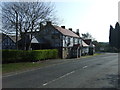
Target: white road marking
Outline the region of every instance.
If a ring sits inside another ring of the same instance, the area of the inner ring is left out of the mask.
[[[83,69],[87,68],[89,66],[84,66]]]
[[[76,71],[72,71],[72,72],[66,74],[53,80],[43,84],[43,86],[47,86],[46,85],[58,80],[71,74],[75,72]]]
[[[25,71],[13,73],[15,72],[12,73],[8,73],[10,74],[0,77],[1,78],[3,78],[13,76],[24,73],[33,71],[45,68],[51,67],[56,65],[60,65],[63,64],[68,63],[68,61],[66,62],[55,64],[50,65],[42,67],[36,68],[34,68],[30,70],[29,69]],[[69,60],[69,62],[70,62],[70,61]]]
[[[45,86],[53,82],[58,80],[71,74],[75,72],[76,71],[72,71],[72,72],[66,74],[53,80],[43,84],[43,86]],[[89,66],[83,66],[85,67],[81,67],[84,69],[88,67]]]
[[[48,84],[49,83],[45,83],[45,84],[42,85],[44,86]]]

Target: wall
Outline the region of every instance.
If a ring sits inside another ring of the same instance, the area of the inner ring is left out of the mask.
[[[61,33],[56,30],[54,30],[56,29],[51,26],[46,26],[45,29],[40,32],[41,37],[44,37],[50,44],[53,48],[58,47],[62,47],[62,35],[60,34]]]

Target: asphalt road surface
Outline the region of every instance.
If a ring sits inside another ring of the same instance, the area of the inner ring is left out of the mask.
[[[33,70],[20,73],[12,75],[4,76],[2,78],[2,88],[118,88],[118,78],[119,80],[118,73],[118,54],[116,53],[105,53],[107,54],[84,58],[76,59],[72,59],[66,62],[41,68]]]

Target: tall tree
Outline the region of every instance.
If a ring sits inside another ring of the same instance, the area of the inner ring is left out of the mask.
[[[115,28],[114,28],[110,25],[109,38],[109,42],[110,46],[117,49],[118,51],[120,48],[120,26],[118,22],[115,24]]]
[[[88,33],[82,33],[82,38],[85,39],[92,39],[94,42],[95,38],[93,38],[91,34],[87,32]]]
[[[114,46],[114,42],[115,44],[114,40],[114,36],[113,32],[114,34],[114,29],[112,25],[110,25],[110,29],[109,36],[109,42],[111,46]]]
[[[115,26],[115,40],[116,38],[115,43],[116,41],[115,46],[118,50],[120,47],[119,45],[120,41],[119,43],[120,36],[119,34],[120,30],[120,26],[118,22],[117,22]]]
[[[33,32],[40,28],[40,24],[41,22],[44,23],[47,21],[52,21],[52,22],[57,24],[58,19],[57,19],[55,15],[55,11],[54,11],[55,9],[53,3],[49,2],[3,2],[2,5],[2,18],[3,28],[9,32],[16,32],[16,42],[17,40],[18,33],[25,41],[27,37],[27,33],[31,31],[30,36],[29,47],[32,39]],[[23,44],[26,44],[26,40],[25,43]]]

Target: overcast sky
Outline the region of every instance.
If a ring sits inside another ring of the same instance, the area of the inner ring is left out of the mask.
[[[58,16],[64,20],[64,22],[60,25],[65,25],[67,29],[68,28],[73,28],[73,29],[75,32],[77,28],[78,29],[80,30],[80,33],[84,33],[89,32],[97,41],[102,42],[108,42],[109,40],[109,29],[110,25],[113,25],[114,28],[115,24],[118,20],[118,1],[120,0],[70,0],[68,3],[68,0],[60,1],[55,0],[58,2],[55,2],[57,13]]]

